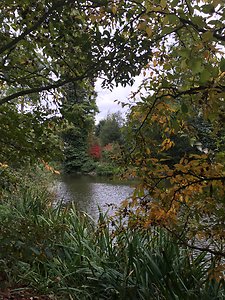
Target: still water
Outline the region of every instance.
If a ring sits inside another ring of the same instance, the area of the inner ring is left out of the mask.
[[[95,219],[98,217],[98,207],[103,211],[110,211],[110,205],[113,204],[118,206],[120,203],[132,194],[133,189],[130,185],[120,181],[113,181],[109,179],[100,177],[90,176],[86,176],[74,174],[75,175],[68,175],[60,177],[56,184],[55,189],[56,198],[64,202],[68,202],[73,201],[76,205],[78,209],[87,213]]]

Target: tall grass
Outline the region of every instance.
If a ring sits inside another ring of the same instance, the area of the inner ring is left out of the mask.
[[[49,200],[49,192],[37,185],[26,186],[26,188],[17,188],[17,193],[11,194],[0,206],[0,259],[1,267],[0,274],[4,274],[4,283],[12,289],[16,287],[29,288],[43,294],[54,295],[58,299],[143,299],[177,299],[181,300],[196,299],[202,300],[225,299],[225,285],[223,280],[218,281],[209,278],[209,272],[211,267],[209,259],[203,254],[196,255],[190,250],[178,246],[166,232],[155,228],[150,231],[134,230],[120,226],[119,220],[112,228],[107,219],[107,215],[100,214],[98,224],[94,223],[86,214],[78,213],[74,205],[51,207]]]

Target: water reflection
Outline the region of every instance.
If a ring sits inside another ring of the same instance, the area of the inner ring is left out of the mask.
[[[125,199],[132,194],[133,189],[130,185],[119,182],[112,181],[108,179],[100,177],[86,176],[78,175],[62,176],[57,182],[55,191],[57,199],[65,201],[63,202],[73,201],[77,205],[78,209],[86,212],[90,215],[95,219],[97,218],[98,214],[98,206],[104,211],[108,209],[110,204],[120,205],[121,201]]]

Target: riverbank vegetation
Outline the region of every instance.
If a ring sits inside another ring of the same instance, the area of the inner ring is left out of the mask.
[[[225,133],[224,129],[225,111],[224,6],[219,0],[191,1],[172,0],[136,1],[130,0],[76,1],[66,0],[14,1],[2,0],[0,4],[0,128],[0,216],[1,220],[0,237],[0,280],[2,297],[9,298],[5,293],[18,293],[25,290],[59,299],[105,299],[224,299],[225,251],[225,172],[224,168],[225,150]],[[46,185],[48,177],[43,178],[41,169],[47,169],[52,173],[59,173],[48,162],[63,162],[63,169],[69,172],[91,172],[95,170],[104,175],[122,171],[125,178],[137,178],[138,183],[132,197],[123,202],[117,214],[117,218],[107,223],[107,216],[100,215],[98,226],[85,214],[78,213],[73,206],[58,205]],[[121,125],[117,115],[110,115],[95,128],[94,118],[96,111],[94,84],[97,77],[103,77],[102,87],[125,86],[134,82],[134,77],[141,74],[144,80],[139,88],[131,94],[128,103],[119,98],[119,103],[128,109],[126,121]]]
[[[24,176],[22,181],[11,189],[10,194],[6,192],[0,204],[0,259],[1,263],[0,280],[0,297],[10,300],[10,296],[21,300],[23,295],[28,298],[43,295],[48,299],[135,299],[223,299],[225,294],[225,287],[215,272],[213,259],[205,253],[198,252],[179,245],[166,231],[155,226],[148,229],[141,228],[137,230],[125,225],[123,217],[113,221],[100,213],[97,225],[87,214],[78,212],[73,203],[66,206],[60,203],[52,205],[52,194],[46,190],[46,176],[39,170],[40,177],[32,178]]]
[[[102,120],[96,125],[94,125],[94,117],[96,112],[95,99],[92,99],[93,102],[91,106],[84,101],[89,102],[84,99],[78,101],[74,96],[73,101],[78,102],[75,106],[70,104],[68,112],[70,118],[66,118],[69,122],[61,134],[64,144],[64,159],[62,165],[62,171],[66,173],[73,173],[90,174],[94,175],[112,177],[116,175],[122,175],[123,166],[116,161],[121,158],[121,148],[125,142],[125,138],[122,133],[125,120],[123,120],[120,112],[108,114],[106,118]]]

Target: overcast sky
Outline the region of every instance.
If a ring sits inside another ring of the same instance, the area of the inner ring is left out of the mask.
[[[124,87],[120,86],[114,88],[112,92],[110,90],[106,89],[102,89],[101,84],[102,80],[98,79],[96,83],[95,89],[98,95],[97,98],[97,105],[99,110],[99,114],[96,115],[96,123],[97,123],[102,119],[106,117],[108,113],[113,113],[118,111],[119,109],[124,115],[126,111],[126,108],[122,108],[122,107],[113,101],[118,100],[124,102],[128,102],[128,98],[131,93],[132,92],[136,91],[143,78],[142,76],[138,76],[136,77],[135,78],[135,83],[131,86]]]

